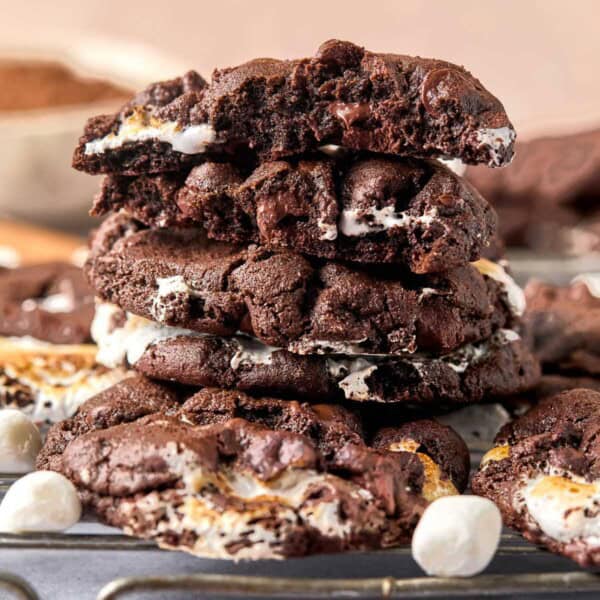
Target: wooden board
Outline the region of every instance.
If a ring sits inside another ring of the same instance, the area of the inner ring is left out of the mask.
[[[56,231],[16,222],[0,219],[0,247],[13,248],[19,256],[21,264],[28,264],[61,260],[71,261],[75,251],[85,246],[86,240],[82,237],[75,236]]]

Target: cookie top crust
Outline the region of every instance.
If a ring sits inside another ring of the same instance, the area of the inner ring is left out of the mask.
[[[468,167],[466,176],[484,196],[500,213],[500,232],[507,244],[580,254],[600,249],[600,211],[597,207],[600,194],[600,129],[570,135],[540,138],[516,144],[516,159],[509,169],[492,171],[478,167]]]
[[[99,349],[98,360],[108,366],[129,366],[149,377],[188,385],[233,388],[254,394],[271,394],[286,397],[299,397],[311,400],[345,400],[361,403],[399,404],[404,408],[427,407],[441,409],[525,391],[535,384],[539,375],[538,364],[516,331],[501,329],[484,341],[464,345],[452,352],[439,356],[419,353],[408,358],[389,355],[301,355],[263,344],[254,338],[240,335],[226,338],[158,324],[123,311],[114,305],[102,304],[98,306],[92,330]]]
[[[90,341],[90,327],[94,312],[94,299],[93,294],[86,282],[81,269],[69,263],[47,263],[0,271],[0,335],[19,337],[27,336],[35,339],[58,344],[78,344]]]
[[[358,150],[425,158],[438,156],[461,159],[465,163],[484,163],[494,167],[508,164],[512,158],[515,132],[500,102],[463,68],[440,60],[370,52],[349,42],[330,40],[321,45],[314,57],[296,60],[256,59],[239,66],[215,71],[209,85],[193,70],[174,80],[151,85],[125,105],[118,114],[97,116],[89,120],[74,156],[73,166],[90,173],[119,173],[129,175],[178,170],[183,166],[200,162],[208,154],[252,154],[264,161],[312,152],[323,146],[336,145]]]
[[[91,344],[54,345],[12,338],[0,338],[0,408],[11,408],[21,410],[37,423],[53,423],[71,416],[84,401],[119,381],[127,375],[127,369],[120,367],[110,369],[96,361],[97,348]]]
[[[600,376],[600,300],[592,283],[588,282],[583,278],[576,278],[570,285],[561,287],[535,280],[528,283],[525,291],[527,302],[525,318],[532,339],[534,350],[548,373],[565,374],[576,376]]]
[[[228,335],[241,331],[258,338],[267,344],[285,348],[298,353],[374,353],[411,354],[417,351],[444,352],[487,337],[500,327],[509,327],[525,307],[522,292],[499,265],[485,260],[458,268],[444,275],[417,276],[399,273],[397,268],[383,265],[366,270],[340,263],[322,263],[285,250],[273,251],[260,247],[242,247],[208,240],[202,230],[178,229],[149,230],[120,214],[107,219],[94,238],[86,272],[98,296],[126,310],[164,324],[217,335]]]
[[[600,448],[597,437],[600,420],[600,393],[589,389],[574,389],[544,399],[522,416],[502,428],[495,439],[496,446],[485,455],[479,470],[472,480],[472,489],[476,493],[490,498],[499,506],[505,523],[521,532],[527,539],[574,560],[583,566],[600,566],[598,506],[600,499]]]
[[[155,539],[160,545],[204,556],[252,559],[297,556],[316,552],[385,547],[406,542],[426,504],[438,496],[458,493],[468,471],[467,447],[450,429],[430,421],[408,423],[394,434],[395,448],[390,449],[383,440],[375,450],[362,436],[357,416],[336,405],[311,405],[271,398],[251,398],[241,393],[208,388],[192,395],[166,388],[161,396],[159,385],[137,377],[126,380],[82,406],[76,416],[52,428],[38,460],[38,467],[59,470],[73,481],[85,503],[95,509],[102,519],[134,535]],[[428,437],[430,428],[435,428],[441,444],[447,444],[449,452],[441,465],[418,439]],[[448,472],[455,472],[456,485]],[[137,395],[147,398],[140,404]]]
[[[480,257],[490,243],[496,227],[496,214],[475,189],[437,161],[419,161],[381,157],[347,156],[341,159],[325,158],[309,160],[265,162],[249,173],[229,163],[206,162],[186,173],[133,177],[110,176],[105,179],[91,211],[96,215],[121,210],[151,227],[198,226],[205,229],[209,238],[236,243],[255,243],[274,248],[289,248],[323,258],[375,263],[388,262],[398,263],[417,273],[445,271]]]

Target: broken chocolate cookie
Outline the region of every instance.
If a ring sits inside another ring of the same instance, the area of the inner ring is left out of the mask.
[[[26,337],[57,344],[80,344],[90,340],[90,327],[94,312],[94,296],[79,268],[69,263],[48,263],[10,269],[0,272],[0,336]]]
[[[348,42],[331,40],[322,44],[314,57],[296,60],[256,59],[239,66],[215,71],[210,85],[193,70],[180,78],[151,85],[125,105],[118,114],[97,116],[89,120],[74,156],[73,166],[90,173],[118,173],[128,175],[173,171],[201,162],[207,156],[252,153],[263,162],[316,151],[321,147],[334,145],[359,150],[423,158],[440,156],[460,159],[467,163],[485,163],[495,167],[507,164],[512,159],[515,132],[500,102],[475,78],[463,68],[444,61],[399,55],[374,53]]]
[[[502,428],[495,440],[496,446],[484,456],[479,470],[472,480],[473,491],[494,501],[501,510],[505,524],[516,529],[532,542],[573,559],[581,565],[596,567],[600,565],[600,524],[598,507],[600,503],[599,454],[598,432],[600,427],[600,393],[586,389],[574,389],[543,400],[525,414]]]
[[[437,497],[462,492],[468,471],[468,453],[463,441],[447,427],[426,420],[408,423],[394,431],[388,429],[371,448],[353,414],[338,406],[303,404],[271,398],[250,398],[241,393],[207,388],[187,398],[166,388],[161,398],[160,386],[136,378],[125,381],[84,405],[73,418],[52,428],[38,460],[39,468],[58,470],[72,480],[86,505],[94,509],[104,522],[123,528],[126,533],[156,540],[160,546],[208,557],[238,559],[282,558],[316,553],[388,547],[407,542],[425,506]],[[151,395],[139,407],[137,387]],[[445,448],[443,454],[428,448]],[[436,444],[430,441],[435,430]]]

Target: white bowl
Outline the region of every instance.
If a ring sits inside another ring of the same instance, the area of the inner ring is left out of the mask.
[[[117,98],[113,103],[95,103],[37,110],[0,113],[0,214],[73,231],[82,230],[90,223],[87,213],[93,196],[99,186],[100,179],[78,172],[71,168],[71,156],[86,121],[90,116],[117,111],[120,102]],[[157,53],[150,47],[103,40],[88,41],[80,44],[70,42],[67,46],[46,48],[0,48],[0,58],[54,61],[66,66],[78,75],[88,78],[98,78],[137,91],[153,81],[174,77],[184,72],[184,66]]]

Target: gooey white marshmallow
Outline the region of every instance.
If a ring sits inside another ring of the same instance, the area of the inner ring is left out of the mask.
[[[588,546],[600,547],[600,516],[598,509],[600,502],[600,482],[596,481],[589,482],[573,473],[565,472],[564,475],[551,475],[543,474],[526,481],[520,493],[513,502],[518,509],[523,502],[532,518],[544,534],[560,542],[567,543],[581,538]]]
[[[484,570],[493,558],[499,543],[502,525],[500,513],[495,504],[488,499],[471,495],[441,497],[431,503],[424,512],[415,530],[412,540],[412,554],[414,559],[428,575],[465,577],[472,576]]]
[[[9,489],[0,505],[0,531],[13,533],[42,531],[46,532],[66,530],[77,523],[81,516],[82,507],[75,487],[67,478],[60,474],[52,471],[39,471],[28,474],[16,481]]]
[[[216,132],[210,124],[206,123],[184,127],[173,121],[163,121],[153,118],[150,113],[138,109],[122,122],[117,133],[110,133],[105,136],[86,143],[85,148],[85,155],[102,154],[108,150],[117,149],[127,143],[142,142],[154,140],[170,144],[175,151],[187,154],[200,154],[206,152],[207,148],[216,141]]]
[[[39,430],[29,418],[18,410],[4,409],[0,411],[0,472],[11,473],[27,473],[35,469],[35,460],[42,446],[42,440]]]

